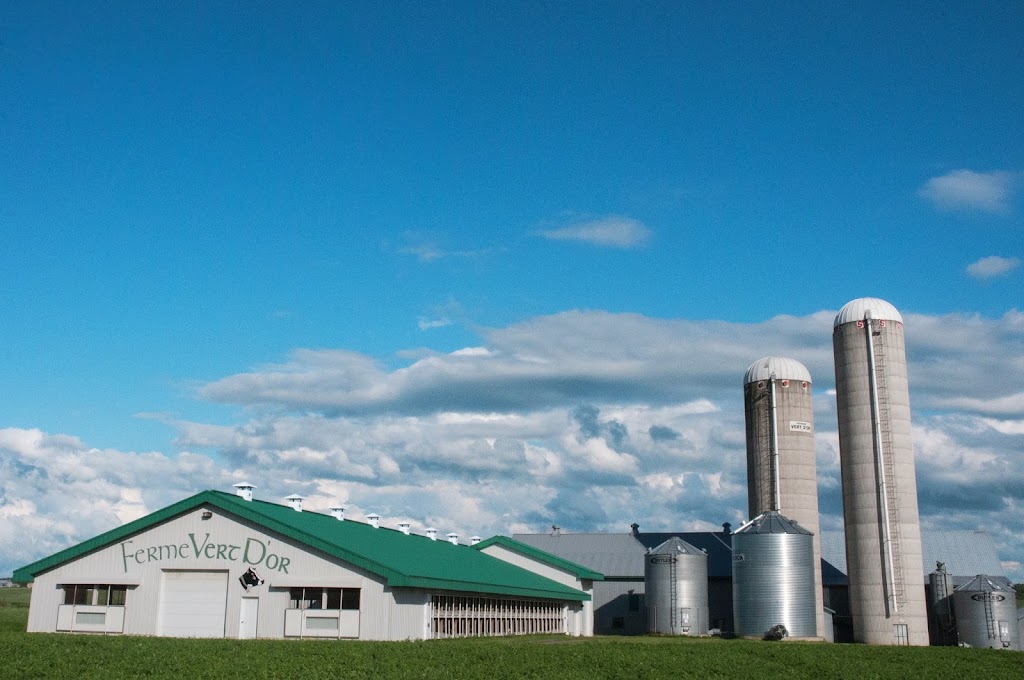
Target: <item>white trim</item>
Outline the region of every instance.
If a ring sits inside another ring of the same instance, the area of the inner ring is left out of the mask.
[[[57,583],[58,586],[69,585],[89,585],[93,584],[102,585],[118,585],[137,586],[141,585],[141,579],[137,577],[111,577],[107,575],[101,576],[69,576],[60,578]]]
[[[291,588],[296,587],[319,588],[363,588],[363,580],[358,578],[338,578],[302,577],[289,577],[287,578],[275,579],[269,582],[270,588]]]

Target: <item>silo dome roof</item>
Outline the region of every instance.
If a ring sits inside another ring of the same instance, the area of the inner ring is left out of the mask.
[[[650,550],[650,554],[655,554],[659,555],[672,554],[706,555],[706,553],[678,537],[672,537],[656,547]]]
[[[747,369],[744,380],[745,385],[750,383],[769,379],[773,373],[778,380],[784,379],[811,382],[811,377],[807,368],[802,364],[794,359],[772,356],[767,356],[755,362]]]
[[[887,301],[877,298],[866,297],[853,300],[843,306],[835,318],[834,328],[847,323],[862,320],[866,317],[866,313],[870,310],[874,319],[902,322],[902,317],[897,309]]]
[[[767,511],[745,525],[734,534],[796,534],[807,535],[812,533],[798,524],[797,522],[786,517],[777,511]]]
[[[956,588],[956,591],[981,592],[1014,592],[1014,589],[996,582],[986,575],[977,575],[974,579]]]

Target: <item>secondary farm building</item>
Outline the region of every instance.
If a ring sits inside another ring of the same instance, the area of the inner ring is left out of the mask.
[[[409,533],[407,524],[398,529],[379,528],[375,517],[368,523],[345,521],[342,509],[330,515],[301,510],[301,498],[292,497],[291,507],[252,499],[251,486],[243,485],[238,495],[208,490],[15,571],[14,580],[33,584],[28,627],[29,632],[79,632],[194,637],[283,638],[336,638],[391,640],[540,633],[591,634],[593,617],[589,591],[601,575],[534,548],[523,547],[508,539],[472,546],[459,544],[454,534],[447,541]]]
[[[733,568],[732,535],[728,526],[717,532],[641,532],[637,523],[630,532],[613,534],[573,533],[556,530],[542,534],[514,534],[517,541],[602,573],[605,578],[593,585],[594,633],[636,635],[647,631],[644,559],[648,552],[671,538],[679,538],[707,554],[709,626],[725,631],[734,631],[732,586]],[[921,565],[922,579],[941,561],[945,564],[956,587],[972,580],[978,574],[986,574],[998,583],[1009,586],[991,535],[984,531],[933,530],[922,532],[923,556]],[[841,531],[822,531],[821,536],[821,565],[826,622],[824,639],[852,643],[853,637],[844,537]]]

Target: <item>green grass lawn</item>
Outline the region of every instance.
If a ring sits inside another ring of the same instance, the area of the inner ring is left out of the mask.
[[[0,678],[332,678],[438,678],[558,678],[588,680],[666,678],[848,678],[855,680],[878,678],[1024,678],[1024,652],[950,648],[905,648],[813,643],[657,637],[603,637],[587,639],[548,636],[408,642],[186,640],[122,636],[26,634],[28,590],[0,591]]]

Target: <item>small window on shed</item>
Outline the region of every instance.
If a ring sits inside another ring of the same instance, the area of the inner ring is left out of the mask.
[[[612,629],[625,629],[625,621],[624,617],[612,617]]]

